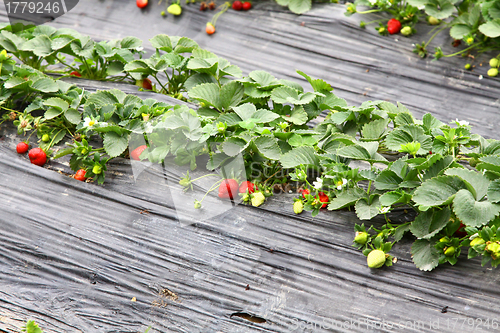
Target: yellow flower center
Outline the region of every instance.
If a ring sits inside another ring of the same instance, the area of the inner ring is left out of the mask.
[[[89,126],[93,126],[95,123],[94,119],[93,121],[92,119],[89,123]]]

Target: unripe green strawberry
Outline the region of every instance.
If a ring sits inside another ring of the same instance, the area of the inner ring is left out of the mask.
[[[451,241],[450,240],[447,236],[446,236],[444,237],[443,237],[438,241],[444,243]]]
[[[98,165],[94,165],[93,169],[92,170],[93,173],[97,175],[100,174],[101,174],[102,170],[102,167]]]
[[[195,200],[194,207],[196,209],[201,209],[202,205],[201,202],[200,202],[197,200]]]
[[[490,68],[487,73],[488,75],[488,76],[492,77],[496,77],[497,76],[499,72],[497,68]]]
[[[455,247],[451,246],[446,248],[445,248],[444,252],[445,256],[448,256],[449,257],[454,255],[456,250]]]
[[[367,263],[368,267],[373,268],[378,268],[382,267],[385,263],[386,259],[386,254],[381,250],[373,250],[368,254],[367,259]]]
[[[179,184],[184,187],[188,186],[189,184],[190,186],[191,181],[189,179],[183,178],[179,181]]]
[[[172,3],[167,9],[168,13],[169,13],[176,16],[180,15],[182,13],[182,9],[179,4],[175,3]]]
[[[50,140],[50,136],[47,134],[43,134],[42,139],[43,142],[49,142]]]
[[[476,165],[480,162],[479,159],[474,157],[475,158],[471,158],[469,161],[469,165],[472,167],[476,167]]]
[[[257,192],[252,195],[252,197],[251,202],[253,207],[258,207],[264,203],[265,201],[265,197],[263,193],[261,192]]]
[[[475,238],[470,242],[470,246],[472,247],[484,244],[485,243],[484,239],[481,238],[481,237],[477,237]]]
[[[408,26],[406,26],[401,29],[400,33],[405,36],[408,36],[412,34],[412,28]]]
[[[428,16],[427,20],[429,24],[434,25],[436,25],[440,23],[440,20],[432,16]]]
[[[380,27],[378,30],[379,33],[381,34],[385,32],[386,31],[385,27]]]
[[[366,232],[356,232],[356,234],[354,240],[357,243],[362,245],[366,244],[366,243],[368,239],[368,233]]]
[[[499,67],[499,63],[500,63],[498,59],[497,58],[493,58],[491,59],[490,59],[489,63],[490,67],[494,68],[498,68]]]
[[[472,66],[470,66],[472,65],[468,63],[463,67],[467,70],[470,70]]]
[[[293,205],[293,209],[295,214],[301,214],[304,208],[303,202],[300,200],[296,201],[295,201]]]

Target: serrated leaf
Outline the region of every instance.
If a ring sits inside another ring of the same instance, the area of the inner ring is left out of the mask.
[[[415,125],[406,125],[397,128],[388,134],[384,142],[388,149],[395,151],[401,151],[401,145],[405,145],[412,142],[418,142],[421,146],[416,155],[427,155],[432,148],[432,141],[430,136],[425,134],[423,129],[419,126]]]
[[[390,120],[386,119],[378,119],[368,123],[363,126],[361,131],[362,133],[363,139],[370,140],[378,140],[385,132],[388,124]]]
[[[64,114],[65,118],[71,123],[75,125],[78,125],[81,121],[81,115],[77,110],[73,109],[68,109]]]
[[[314,166],[319,165],[319,159],[315,152],[314,148],[307,146],[303,146],[293,149],[280,157],[280,161],[284,169],[285,168],[292,168],[296,167],[300,165],[312,165]]]
[[[369,220],[373,218],[379,214],[379,209],[381,206],[378,195],[372,199],[372,201],[370,205],[365,198],[363,198],[357,201],[355,205],[355,210],[356,214],[360,220]]]
[[[271,99],[276,103],[282,104],[289,103],[289,99],[297,100],[298,98],[298,92],[293,88],[286,86],[282,86],[274,89],[273,90],[271,94]]]
[[[220,98],[220,91],[218,85],[213,83],[204,83],[206,84],[201,84],[191,89],[188,93],[189,97],[211,106],[219,110],[222,110],[222,104]]]
[[[497,179],[490,183],[490,184],[487,191],[488,201],[495,203],[499,203],[500,201],[500,179]]]
[[[296,125],[301,125],[305,124],[308,120],[308,118],[307,114],[302,106],[295,106],[291,113],[289,117],[284,115],[283,119]]]
[[[431,130],[439,128],[445,124],[443,123],[429,113],[428,113],[424,115],[422,119],[423,123],[423,126],[428,133],[430,133]]]
[[[355,188],[350,188],[340,193],[337,197],[333,198],[328,206],[328,210],[336,210],[348,207],[354,205],[358,200],[367,196],[366,192],[358,187],[353,187]]]
[[[473,227],[478,227],[485,225],[496,217],[500,212],[500,204],[494,203],[487,201],[476,201],[470,191],[464,189],[457,192],[453,201],[453,210],[455,214],[466,226]]]
[[[496,18],[498,19],[495,19],[480,25],[478,30],[488,37],[493,38],[499,37],[500,35],[500,18]]]
[[[92,94],[91,94],[87,100],[86,104],[93,104],[99,109],[106,105],[113,105],[119,102],[118,98],[110,91],[98,91]]]
[[[128,134],[120,135],[114,132],[108,132],[104,134],[103,145],[106,152],[111,158],[116,157],[122,154],[128,147]]]
[[[431,0],[430,2],[425,5],[425,10],[426,14],[427,14],[434,17],[438,19],[445,19],[451,16],[455,10],[456,9],[455,7],[450,1],[446,0]]]
[[[418,206],[438,206],[451,203],[451,202],[459,190],[467,188],[464,183],[460,178],[454,176],[440,176],[433,178],[426,181],[414,191],[413,200]]]
[[[394,121],[397,126],[411,125],[415,123],[414,119],[412,114],[408,112],[401,112],[395,117]]]
[[[450,35],[452,38],[460,40],[471,33],[471,29],[468,25],[462,24],[455,24],[457,25],[453,25],[450,30]]]
[[[256,70],[249,73],[249,77],[259,85],[263,87],[265,87],[271,85],[276,80],[275,77],[268,73],[264,71],[260,70]]]
[[[235,156],[242,152],[248,145],[248,143],[244,140],[240,138],[232,137],[226,140],[222,145],[222,150],[226,155],[234,157]]]
[[[425,239],[429,239],[441,231],[449,222],[451,214],[451,211],[448,206],[447,206],[442,209],[430,209],[424,212],[422,212],[416,217],[415,221],[411,223],[410,229],[415,237]]]
[[[302,14],[310,10],[312,5],[312,0],[289,0],[288,4],[289,10],[296,14]]]
[[[476,200],[480,200],[487,194],[488,188],[490,182],[484,175],[473,170],[469,170],[462,168],[453,168],[445,170],[445,175],[452,175],[456,176],[460,178],[464,181],[468,188],[474,196]]]
[[[44,103],[45,106],[53,107],[59,111],[64,112],[69,108],[69,104],[64,100],[60,98],[54,97],[52,98],[48,98]]]
[[[120,45],[122,49],[140,49],[142,46],[142,40],[136,37],[130,36],[124,38],[120,41]]]
[[[395,204],[396,204],[400,203],[405,204],[411,201],[412,196],[404,192],[396,191],[389,191],[391,192],[387,192],[380,196],[379,200],[380,200],[381,205],[385,207],[389,207]]]
[[[260,153],[265,157],[269,159],[276,160],[280,159],[281,153],[277,140],[274,136],[266,135],[262,135],[254,140],[254,143]]]
[[[188,92],[193,88],[198,85],[205,83],[211,83],[216,84],[217,82],[215,78],[209,74],[205,73],[196,73],[188,78],[185,82],[184,85],[186,89]]]
[[[220,92],[220,101],[221,105],[225,110],[229,110],[231,108],[236,106],[240,103],[243,98],[244,94],[244,86],[240,83],[236,81],[231,81],[221,87]]]
[[[437,267],[439,263],[439,254],[437,250],[431,241],[424,239],[419,239],[414,242],[411,248],[412,258],[413,261],[418,268],[423,271],[430,271]]]
[[[54,52],[52,49],[52,41],[48,36],[44,35],[40,35],[22,44],[21,49],[25,51],[31,51],[37,56],[42,57],[46,57],[50,55]]]
[[[42,92],[47,93],[53,93],[59,91],[59,87],[55,82],[55,81],[49,78],[42,78],[37,80],[32,83],[31,88],[33,90]]]

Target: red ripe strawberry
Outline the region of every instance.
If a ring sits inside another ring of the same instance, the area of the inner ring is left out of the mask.
[[[243,9],[243,3],[241,1],[237,0],[233,2],[232,6],[233,10],[240,11]]]
[[[239,188],[239,193],[246,193],[247,190],[247,188],[249,193],[254,193],[255,191],[255,184],[249,181],[246,181],[242,183]]]
[[[130,157],[135,160],[140,160],[140,156],[142,153],[147,147],[146,145],[142,145],[136,148],[130,153]]]
[[[86,170],[82,169],[79,169],[76,173],[74,177],[74,179],[81,181],[85,181],[86,179]]]
[[[237,181],[234,179],[225,179],[221,184],[219,188],[219,192],[218,194],[219,198],[226,199],[233,199],[237,194],[239,189],[239,185]]]
[[[389,20],[387,24],[387,30],[389,33],[390,34],[396,34],[400,32],[402,26],[400,21],[396,19],[393,18]]]
[[[320,207],[322,208],[326,208],[329,201],[329,197],[323,192],[319,192],[318,194],[320,202],[323,203],[325,203]]]
[[[144,78],[144,79],[136,81],[136,86],[138,86],[144,89],[148,90],[152,90],[152,83],[150,79],[148,78]]]
[[[301,193],[303,198],[305,199],[305,195],[311,194],[309,193],[311,192],[307,189],[302,189],[304,190],[300,190],[300,194]]]
[[[41,149],[39,148],[35,148],[30,150],[28,155],[31,163],[39,166],[43,166],[46,163],[47,159],[46,153]]]
[[[246,1],[246,2],[243,3],[242,8],[245,11],[247,11],[251,9],[252,7],[252,6],[251,2]]]
[[[20,142],[16,147],[16,149],[17,153],[22,154],[26,153],[28,151],[29,147],[29,145],[25,142]]]
[[[76,71],[73,71],[69,74],[72,76],[82,77],[81,76],[81,74],[80,73]]]
[[[148,0],[136,0],[136,3],[137,7],[141,8],[141,9],[146,7],[148,4]]]
[[[467,232],[463,231],[463,228],[467,227],[462,223],[460,223],[460,227],[459,228],[455,233],[456,236],[459,237],[465,237],[467,234]]]

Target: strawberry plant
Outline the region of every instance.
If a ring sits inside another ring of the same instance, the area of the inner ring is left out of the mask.
[[[367,257],[368,266],[374,268],[391,265],[397,260],[388,253],[406,233],[415,239],[411,250],[416,267],[430,271],[440,264],[455,264],[466,246],[470,257],[481,256],[483,265],[489,263],[495,268],[500,262],[500,141],[473,134],[469,123],[457,120],[447,124],[428,114],[417,120],[405,106],[384,101],[367,101],[358,106],[351,106],[334,94],[330,84],[297,71],[310,84],[310,93],[297,83],[277,78],[265,71],[253,71],[244,77],[238,67],[199,46],[188,38],[159,35],[149,40],[157,51],[148,59],[132,59],[123,66],[124,76],[134,81],[154,77],[159,87],[157,91],[198,103],[196,110],[184,105],[173,106],[150,99],[143,100],[115,89],[88,93],[73,85],[51,77],[27,64],[32,61],[41,70],[51,58],[47,55],[43,60],[23,46],[21,51],[5,41],[31,35],[59,39],[63,32],[44,28],[29,30],[26,34],[16,26],[1,29],[4,50],[0,53],[0,108],[3,112],[2,121],[12,121],[20,135],[28,135],[27,144],[34,133],[39,140],[29,157],[36,164],[43,165],[55,146],[65,142],[67,147],[54,153],[54,159],[70,154],[70,168],[76,172],[75,179],[104,182],[108,162],[113,158],[130,156],[132,160],[186,166],[186,174],[178,183],[185,192],[194,189],[193,184],[204,177],[217,176],[219,180],[210,186],[204,197],[193,202],[196,209],[204,209],[202,202],[208,193],[217,190],[222,199],[238,199],[255,207],[261,206],[278,188],[290,194],[293,188],[302,192],[293,202],[293,212],[299,214],[306,210],[314,216],[341,209],[352,209],[359,220],[368,221],[382,215],[386,223],[379,228],[355,225],[354,245]],[[100,51],[108,45],[115,54],[125,54],[123,41],[94,43],[80,36],[78,42],[65,35],[70,40],[67,45],[80,45],[83,39],[92,51],[85,58],[92,69],[97,62],[106,73],[110,58]],[[413,210],[411,223],[390,222],[391,212],[398,209]],[[192,180],[189,173],[201,167],[223,173],[209,173]],[[129,47],[138,51],[139,43],[131,38]],[[323,111],[328,115],[321,121],[311,124]],[[491,69],[497,69],[499,64],[495,57],[490,63]],[[91,146],[90,139],[97,140],[103,147]],[[238,157],[242,169],[231,167]]]
[[[460,55],[468,55],[475,51],[479,53],[500,48],[500,19],[498,2],[494,0],[475,0],[465,1],[431,0],[383,1],[356,0],[353,4],[347,3],[345,15],[349,16],[355,13],[362,14],[377,12],[386,12],[393,17],[388,20],[387,29],[381,24],[375,29],[382,35],[389,33],[393,34],[401,32],[405,37],[417,32],[416,28],[417,24],[425,19],[428,24],[435,25],[434,34],[426,41],[415,45],[414,52],[421,57],[426,57],[429,52],[428,47],[437,34],[444,30],[448,31],[450,35],[455,41],[457,47],[461,40],[467,46],[460,51],[450,54],[444,54],[440,47],[436,47],[433,54],[435,59]],[[371,10],[359,11],[357,6],[370,6]],[[368,23],[362,21],[361,26],[365,27]],[[383,21],[384,19],[373,21],[373,23]],[[490,76],[494,76],[495,72],[491,71]]]

